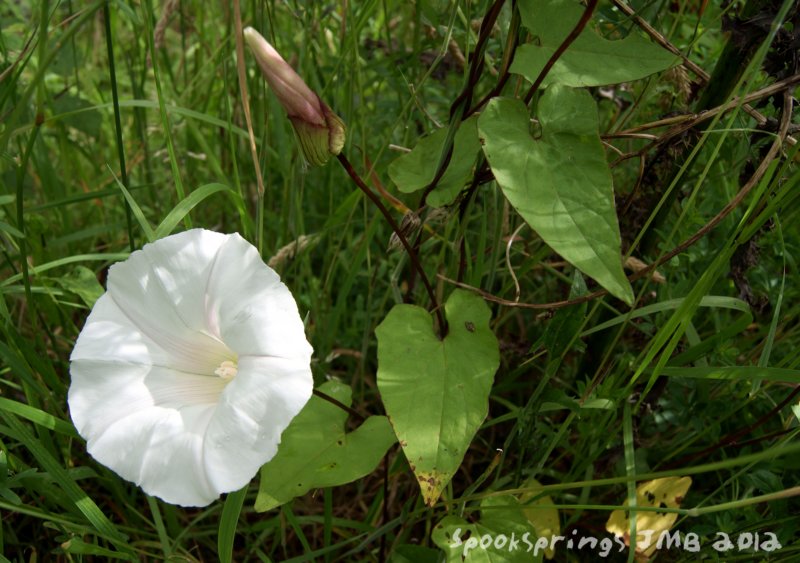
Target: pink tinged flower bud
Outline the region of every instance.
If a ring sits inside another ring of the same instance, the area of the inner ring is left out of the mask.
[[[247,27],[244,31],[244,38],[253,52],[267,82],[286,111],[293,126],[306,160],[312,165],[324,165],[332,155],[339,155],[345,142],[346,130],[344,123],[306,84],[303,80],[270,44],[252,27]]]

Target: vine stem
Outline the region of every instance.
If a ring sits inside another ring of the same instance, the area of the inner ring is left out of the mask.
[[[585,10],[581,18],[573,29],[546,63],[529,90],[524,99],[525,104],[528,105],[539,88],[554,64],[563,54],[569,46],[580,34],[590,19],[598,3],[598,0],[588,0]]]
[[[439,164],[433,178],[423,192],[417,211],[419,214],[426,204],[427,197],[439,183],[450,163],[454,147],[455,130],[459,127],[461,122],[475,111],[470,109],[474,93],[474,88],[479,80],[484,64],[483,56],[488,38],[506,0],[495,0],[482,21],[478,40],[473,53],[468,78],[462,92],[453,101],[450,107],[450,119],[448,136],[440,156]],[[508,75],[507,67],[503,67],[505,74],[500,78],[498,88],[502,89],[503,84]]]
[[[413,266],[418,273],[425,287],[431,301],[431,305],[438,319],[440,339],[447,335],[447,324],[431,284],[419,260],[418,256],[395,220],[383,204],[380,199],[366,184],[343,153],[339,153],[336,157],[350,177],[359,188],[379,210],[390,225],[408,254]]]
[[[313,395],[341,409],[350,415],[362,421],[366,420],[367,417],[363,415],[351,407],[346,405],[335,398],[322,391],[315,387],[312,391]]]
[[[773,407],[770,411],[759,419],[754,423],[733,432],[723,438],[717,443],[697,452],[687,455],[673,463],[669,464],[669,467],[683,467],[687,464],[691,463],[698,459],[705,459],[715,452],[726,446],[733,445],[742,445],[741,438],[753,434],[755,430],[772,420],[782,409],[795,400],[800,393],[800,387],[795,387],[782,401]]]

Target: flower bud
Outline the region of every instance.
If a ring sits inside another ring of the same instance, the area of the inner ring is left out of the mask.
[[[343,121],[307,86],[303,80],[270,44],[252,27],[247,27],[244,31],[244,38],[254,54],[267,82],[286,111],[293,126],[306,160],[312,165],[324,165],[332,155],[338,155],[344,146],[346,131]]]

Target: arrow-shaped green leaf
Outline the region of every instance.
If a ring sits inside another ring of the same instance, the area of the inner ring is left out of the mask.
[[[550,247],[583,272],[594,279],[615,296],[630,304],[633,300],[633,291],[622,269],[620,233],[615,210],[612,180],[598,132],[597,108],[587,91],[554,86],[547,89],[539,104],[539,118],[542,130],[541,137],[534,140],[529,131],[529,118],[526,106],[519,100],[496,98],[490,101],[479,119],[478,126],[485,154],[497,181],[508,200],[526,221]]]

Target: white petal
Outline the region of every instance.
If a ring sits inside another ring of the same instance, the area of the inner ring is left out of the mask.
[[[219,377],[184,374],[163,368],[116,362],[77,360],[71,364],[72,383],[68,399],[72,418],[80,434],[87,439],[88,453],[123,477],[140,484],[145,491],[172,503],[188,506],[199,506],[207,504],[219,496],[219,491],[211,488],[205,474],[202,457],[204,436],[218,400],[225,386],[225,381]]]
[[[71,384],[68,398],[71,415],[80,434],[87,439],[87,450],[100,462],[165,501],[188,506],[205,506],[223,493],[242,488],[254,475],[260,466],[274,456],[282,432],[309,399],[313,384],[309,365],[311,353],[294,299],[275,273],[264,264],[255,248],[237,235],[224,235],[197,229],[151,243],[110,269],[108,292],[97,301],[71,355]],[[224,361],[233,366],[238,359],[238,374],[227,380],[214,374]]]
[[[195,346],[191,343],[181,346],[187,353],[176,353],[175,347],[171,347],[167,350],[157,341],[132,321],[130,317],[123,312],[110,294],[106,293],[98,299],[81,332],[71,355],[71,360],[102,360],[110,362],[125,362],[143,365],[170,366],[177,370],[193,373],[209,373],[209,367],[218,365],[230,357],[230,352],[221,342],[213,340],[210,344],[203,338],[204,346]],[[146,310],[146,305],[142,304],[139,309]],[[153,317],[160,317],[155,312]]]
[[[72,379],[68,397],[71,416],[79,433],[88,440],[98,437],[111,425],[140,410],[144,410],[154,406],[178,410],[183,408],[208,405],[215,406],[225,387],[225,380],[216,376],[203,376],[181,373],[166,368],[116,362],[89,360],[72,361],[70,370]]]
[[[218,317],[221,340],[240,356],[248,355],[310,360],[312,349],[305,336],[304,329],[294,298],[275,272],[264,263],[255,248],[235,233],[220,250],[209,284],[208,293],[209,298],[208,309],[210,318]]]
[[[311,397],[313,381],[308,361],[261,357],[240,357],[238,374],[225,389],[209,425],[206,437],[204,459],[208,479],[214,488],[222,492],[229,492],[239,489],[252,479],[260,467],[275,455],[283,431]]]
[[[145,492],[171,503],[186,506],[206,506],[220,495],[208,482],[202,468],[203,432],[214,410],[213,405],[202,405],[179,410],[159,407],[140,410],[114,423],[96,439],[88,441],[87,448],[91,455],[126,479],[140,485]]]
[[[108,293],[131,324],[171,354],[180,369],[192,370],[187,367],[199,361],[207,365],[217,364],[216,358],[227,350],[214,334],[217,328],[210,326],[205,311],[205,295],[218,250],[229,237],[218,233],[196,229],[159,240],[130,255],[127,260],[109,268]]]
[[[149,262],[152,270],[157,276],[161,286],[168,296],[170,305],[176,310],[183,321],[191,330],[206,331],[208,327],[203,305],[208,288],[208,279],[215,266],[218,253],[232,236],[202,229],[194,229],[166,237],[143,247],[142,252]],[[149,305],[151,296],[147,295]]]
[[[68,402],[72,419],[79,433],[88,440],[95,438],[116,421],[140,410],[153,406],[152,398],[143,382],[152,367],[145,365],[103,362],[88,360],[76,360],[71,363],[70,369],[72,381],[68,392]]]

